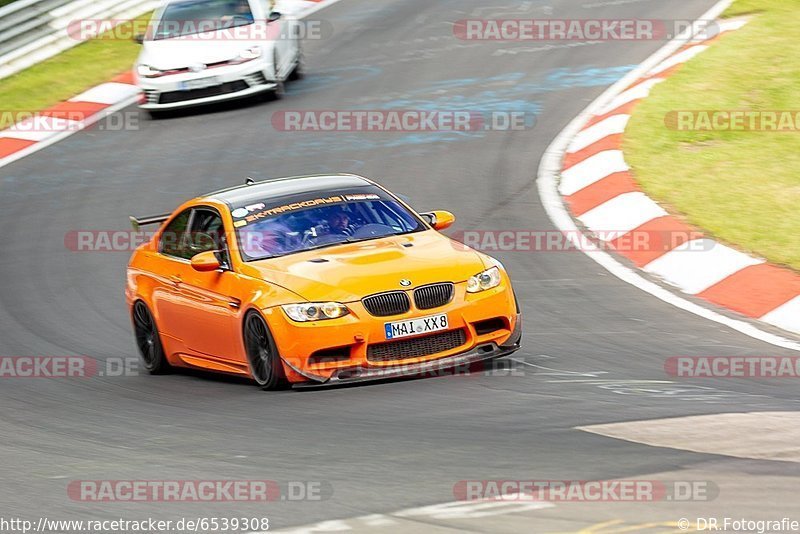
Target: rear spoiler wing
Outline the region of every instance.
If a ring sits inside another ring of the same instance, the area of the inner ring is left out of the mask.
[[[143,217],[138,218],[130,215],[129,219],[134,230],[135,231],[139,231],[140,227],[143,226],[155,224],[160,224],[164,222],[169,218],[171,214],[164,214],[162,215],[151,216]]]

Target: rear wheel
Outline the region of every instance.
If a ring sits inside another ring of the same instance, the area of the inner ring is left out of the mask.
[[[283,368],[277,348],[266,323],[261,315],[257,312],[252,312],[245,318],[244,333],[244,340],[248,362],[251,374],[258,386],[265,390],[273,390],[280,389],[286,385],[286,380]]]
[[[151,374],[164,374],[170,370],[170,366],[166,358],[157,328],[152,315],[146,304],[142,301],[138,301],[134,304],[133,315],[134,331],[137,345],[144,367]]]

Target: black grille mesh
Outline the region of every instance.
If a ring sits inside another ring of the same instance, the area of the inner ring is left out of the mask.
[[[222,95],[242,91],[248,88],[247,83],[241,80],[237,80],[219,85],[204,88],[182,91],[163,92],[160,96],[159,104],[165,104],[188,101],[203,98]]]
[[[383,293],[364,298],[362,302],[368,312],[374,316],[382,317],[402,314],[406,312],[410,309],[410,303],[408,295],[404,292],[400,291]]]
[[[414,299],[416,307],[421,310],[431,309],[443,306],[450,302],[454,295],[454,284],[450,283],[441,283],[420,287],[414,291]]]
[[[430,356],[457,348],[465,344],[467,339],[463,328],[425,336],[370,345],[367,350],[367,360],[375,362],[383,362]]]

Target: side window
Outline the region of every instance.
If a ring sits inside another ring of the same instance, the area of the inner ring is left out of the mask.
[[[222,219],[215,211],[206,209],[197,209],[192,220],[190,247],[194,255],[202,252],[223,250],[224,246],[224,229]]]
[[[188,235],[187,233],[189,221],[192,210],[188,209],[181,213],[171,221],[165,229],[161,237],[159,249],[162,254],[183,259],[190,259],[193,254],[188,245]]]
[[[189,249],[190,248],[192,256],[203,252],[212,251],[218,251],[217,257],[224,268],[231,265],[228,250],[223,221],[217,211],[212,209],[198,208],[194,212],[191,222]]]

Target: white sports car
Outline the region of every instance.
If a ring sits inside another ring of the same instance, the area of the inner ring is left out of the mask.
[[[276,98],[283,97],[284,81],[302,76],[302,55],[300,43],[300,21],[270,10],[268,0],[168,0],[154,14],[146,34],[136,38],[144,46],[136,62],[135,79],[143,93],[140,108],[152,111],[194,106],[270,92]]]

